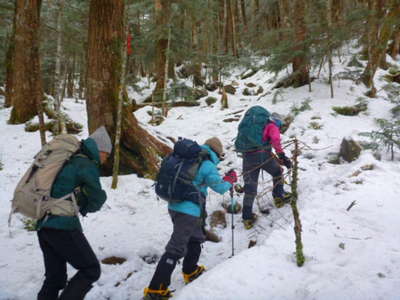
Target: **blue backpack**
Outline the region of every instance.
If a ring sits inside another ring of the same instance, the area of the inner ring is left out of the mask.
[[[239,125],[238,130],[238,134],[235,141],[235,147],[237,152],[247,152],[270,148],[270,144],[268,141],[262,142],[263,135],[263,131],[266,125],[270,120],[270,113],[264,108],[260,106],[254,106],[248,109]]]
[[[174,146],[173,152],[163,159],[159,172],[156,179],[155,190],[156,194],[162,199],[172,203],[176,203],[184,201],[191,201],[198,204],[202,203],[204,200],[204,196],[196,186],[192,183],[203,160],[208,159],[208,152],[200,147],[196,142],[189,139],[179,139]]]

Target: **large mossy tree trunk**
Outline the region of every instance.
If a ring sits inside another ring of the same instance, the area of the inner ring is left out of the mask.
[[[9,123],[12,124],[19,124],[24,123],[29,120],[37,114],[37,103],[41,102],[43,96],[41,79],[39,55],[39,39],[38,35],[40,24],[40,18],[41,0],[17,0],[15,3],[15,31],[11,70],[12,78],[12,89],[8,94],[10,102],[13,106]]]
[[[118,99],[121,90],[122,54],[121,49],[125,40],[123,23],[124,15],[124,0],[91,0],[89,11],[88,69],[87,74],[87,105],[89,132],[96,130],[99,126],[105,125],[113,141],[115,137],[117,117]],[[160,142],[140,127],[137,120],[131,112],[124,106],[122,113],[122,131],[120,143],[120,173],[124,174],[131,173],[136,173],[140,176],[155,178],[159,165],[159,158],[172,150],[168,146]],[[106,175],[111,175],[112,163],[110,158],[104,169]]]

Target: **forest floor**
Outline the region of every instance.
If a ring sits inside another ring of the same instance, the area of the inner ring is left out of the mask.
[[[221,110],[220,101],[208,107],[202,97],[200,107],[171,109],[168,118],[159,126],[149,126],[149,106],[134,112],[143,127],[165,140],[167,136],[192,138],[201,143],[211,136],[218,136],[227,148],[227,158],[220,164],[221,174],[231,168],[241,171],[241,160],[232,150],[238,122],[222,122],[228,118],[241,115],[251,105],[260,105],[284,115],[297,111],[297,116],[283,136],[283,141],[288,141],[294,136],[310,147],[303,150],[300,157],[299,192],[298,204],[303,227],[303,241],[306,260],[303,268],[296,267],[293,220],[290,208],[272,209],[269,216],[261,215],[256,204],[255,212],[259,214],[259,221],[255,229],[247,231],[243,228],[240,215],[235,215],[235,256],[231,258],[231,216],[227,215],[228,227],[215,229],[222,239],[220,243],[205,242],[200,260],[209,270],[194,283],[184,286],[179,264],[174,272],[171,287],[177,291],[172,299],[181,300],[300,300],[350,299],[355,300],[399,300],[400,272],[400,257],[399,202],[400,171],[399,156],[392,162],[384,151],[381,160],[377,160],[371,150],[364,150],[359,159],[351,163],[331,164],[327,162],[332,152],[338,152],[343,137],[352,137],[357,140],[368,140],[357,134],[377,129],[375,118],[391,119],[390,109],[395,105],[388,100],[385,90],[381,89],[385,82],[380,79],[384,71],[377,73],[378,98],[370,99],[363,96],[367,89],[351,80],[341,79],[334,81],[335,98],[331,99],[329,86],[324,73],[312,85],[312,93],[307,86],[295,89],[271,90],[271,74],[260,71],[255,75],[242,81],[234,75],[225,82],[235,81],[238,85],[236,95],[229,95],[229,109]],[[162,254],[172,229],[165,202],[156,198],[152,181],[132,175],[120,176],[118,190],[111,190],[111,178],[102,178],[102,184],[109,198],[101,211],[82,219],[85,234],[100,260],[110,256],[124,257],[128,260],[120,265],[102,265],[102,275],[86,299],[139,300],[156,267],[153,262]],[[23,125],[7,125],[10,109],[0,109],[0,135],[5,143],[0,143],[0,219],[3,223],[0,231],[0,300],[33,300],[42,283],[44,271],[43,260],[35,232],[26,231],[20,217],[14,217],[11,229],[6,226],[13,191],[17,182],[32,161],[32,157],[40,148],[39,133],[26,133]],[[64,108],[72,119],[86,125],[79,137],[83,139],[87,137],[86,103],[66,98]],[[367,111],[355,116],[336,115],[331,106],[357,105],[362,98],[368,106]],[[221,208],[222,201],[229,201],[229,197],[210,192],[207,205],[208,213]],[[262,97],[241,95],[249,82],[272,92]],[[271,184],[269,174],[264,174],[260,179],[259,192],[268,190]],[[270,205],[272,200],[269,192],[259,199],[261,205]],[[357,70],[353,68],[348,70],[336,61],[335,74]],[[248,250],[249,238],[258,235],[257,245]],[[70,277],[75,273],[70,266],[68,270]],[[216,92],[209,95],[221,98]],[[355,205],[347,211],[353,200]]]

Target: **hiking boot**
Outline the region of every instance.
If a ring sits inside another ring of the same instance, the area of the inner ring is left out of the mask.
[[[189,274],[187,274],[183,272],[183,276],[185,284],[187,284],[193,281],[203,274],[205,271],[206,270],[204,265],[201,265],[197,267],[195,271]]]
[[[173,295],[171,291],[167,288],[167,289],[154,290],[149,288],[145,288],[144,291],[144,295],[143,300],[166,300],[170,299]]]
[[[291,199],[291,193],[285,192],[284,192],[282,196],[278,197],[274,197],[274,204],[277,208],[281,208],[282,207],[286,204],[290,203]]]
[[[255,214],[253,214],[251,219],[243,219],[243,223],[246,230],[248,230],[252,228],[257,219],[257,215]]]

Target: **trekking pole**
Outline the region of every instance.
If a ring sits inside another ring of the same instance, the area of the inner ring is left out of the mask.
[[[234,204],[234,200],[233,196],[234,192],[233,187],[230,189],[231,205],[231,221],[232,239],[232,253],[231,257],[235,256],[234,255],[234,227],[235,229],[234,222],[234,213],[235,209]]]

